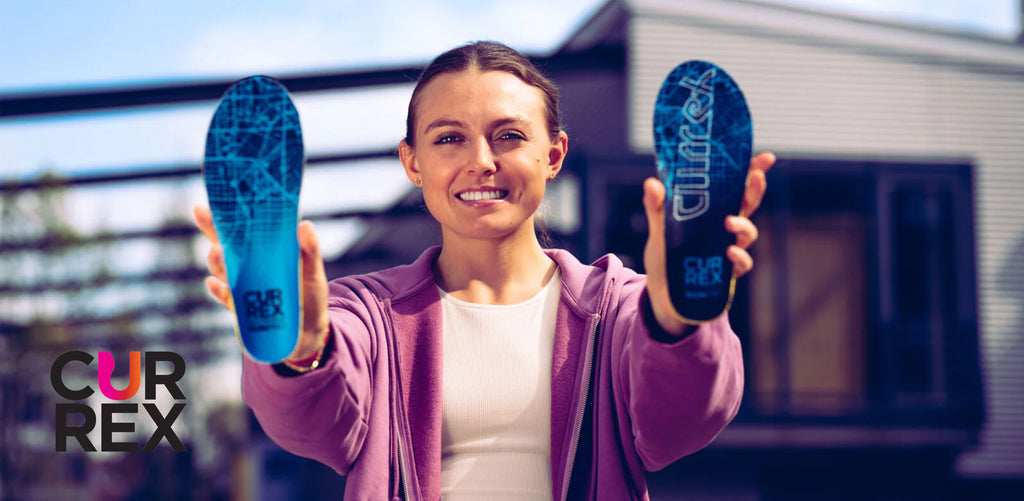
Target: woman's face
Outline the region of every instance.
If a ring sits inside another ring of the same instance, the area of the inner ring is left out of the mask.
[[[533,216],[542,200],[546,184],[560,169],[567,147],[567,137],[563,132],[552,142],[546,122],[542,91],[505,72],[471,70],[437,75],[421,90],[414,128],[414,148],[403,142],[400,146],[400,157],[411,181],[421,180],[425,202],[432,215],[440,222],[446,239],[455,236],[477,239],[499,239],[520,231],[533,232]]]

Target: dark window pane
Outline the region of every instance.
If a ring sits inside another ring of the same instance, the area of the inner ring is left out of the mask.
[[[952,194],[948,190],[924,183],[911,185],[907,184],[892,191],[892,216],[894,314],[895,390],[901,394],[919,394],[941,399],[945,390],[944,373],[944,349],[946,325],[955,304],[953,281],[954,277],[954,254]]]

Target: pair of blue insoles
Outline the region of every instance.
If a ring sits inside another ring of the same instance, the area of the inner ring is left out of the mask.
[[[659,176],[666,188],[664,210],[667,269],[670,296],[674,307],[685,323],[698,324],[713,320],[728,310],[732,300],[735,282],[731,262],[726,255],[726,248],[735,241],[735,235],[725,230],[725,217],[740,212],[752,150],[752,122],[744,96],[733,79],[719,67],[705,61],[688,61],[674,68],[664,81],[657,98],[654,111],[653,130]]]
[[[297,344],[301,327],[300,260],[296,231],[304,154],[299,116],[285,88],[272,78],[257,76],[238,81],[226,92],[212,119],[207,138],[203,173],[217,234],[221,242],[240,342],[248,355],[256,361],[275,363],[287,357]],[[735,282],[726,249],[736,238],[724,228],[725,217],[740,211],[752,146],[752,121],[741,90],[727,73],[709,62],[690,61],[677,66],[666,78],[656,99],[653,128],[659,175],[666,188],[665,211],[666,254],[669,289],[673,305],[684,321],[696,324],[713,320],[726,311],[731,303]]]
[[[284,87],[272,78],[257,75],[235,83],[224,95],[212,119],[207,136],[203,174],[217,235],[222,246],[239,339],[246,353],[255,361],[275,363],[284,359],[296,348],[301,327],[300,256],[297,238],[298,202],[302,178],[304,151],[298,114]]]

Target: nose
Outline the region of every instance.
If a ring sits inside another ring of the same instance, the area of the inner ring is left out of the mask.
[[[485,140],[481,139],[473,142],[472,152],[467,164],[467,173],[472,174],[479,174],[490,175],[495,173],[497,169],[497,163],[496,156],[489,142]]]

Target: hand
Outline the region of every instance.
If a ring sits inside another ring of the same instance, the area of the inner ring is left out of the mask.
[[[319,249],[318,240],[311,221],[302,221],[297,230],[297,236],[301,253],[301,270],[302,330],[298,345],[287,360],[298,361],[309,358],[326,345],[329,328],[327,309],[328,286],[324,266]],[[212,245],[207,258],[207,268],[211,275],[204,280],[208,292],[215,300],[229,310],[234,311],[231,293],[227,279],[222,247],[219,242],[209,208],[201,206],[194,206],[193,214],[196,225]]]
[[[654,177],[645,179],[643,200],[649,228],[649,236],[644,252],[644,262],[648,279],[647,288],[655,318],[664,330],[670,334],[681,335],[687,331],[687,325],[672,305],[668,289],[663,212],[665,193],[664,184]],[[760,205],[766,190],[766,173],[775,162],[775,155],[766,151],[754,157],[751,161],[739,216],[728,216],[724,222],[726,230],[736,235],[736,244],[727,247],[726,255],[733,264],[733,277],[738,278],[749,272],[753,267],[753,260],[747,250],[758,238],[757,228],[749,218]]]

